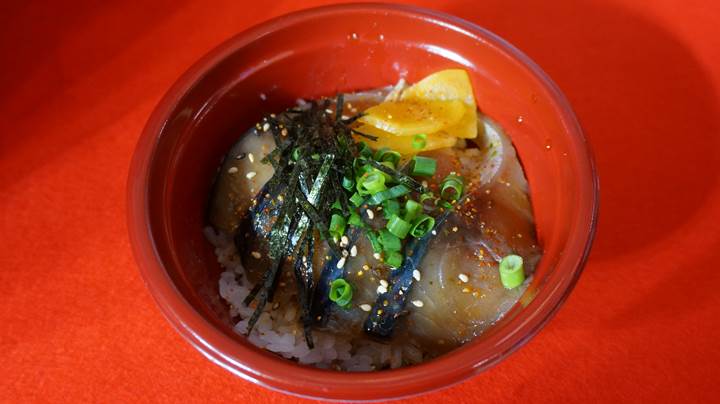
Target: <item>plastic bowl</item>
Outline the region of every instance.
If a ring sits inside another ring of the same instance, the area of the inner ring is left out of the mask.
[[[213,362],[243,378],[263,386],[293,394],[324,399],[365,400],[398,398],[448,386],[486,370],[528,341],[551,318],[576,283],[588,254],[595,228],[598,193],[597,180],[589,148],[568,102],[551,80],[530,59],[502,39],[484,29],[455,17],[414,7],[383,5],[345,5],[312,9],[279,17],[240,33],[206,55],[176,82],[153,112],[139,140],[131,166],[128,183],[129,229],[133,251],[147,286],[168,320],[188,341]],[[417,366],[366,373],[346,373],[303,366],[257,348],[231,329],[226,306],[218,299],[217,282],[221,270],[202,232],[204,211],[213,176],[222,157],[234,140],[265,113],[276,112],[294,104],[295,100],[387,85],[404,76],[411,82],[440,69],[460,66],[470,72],[480,109],[504,126],[517,148],[529,180],[540,239],[545,251],[533,282],[520,301],[493,329],[457,350]]]

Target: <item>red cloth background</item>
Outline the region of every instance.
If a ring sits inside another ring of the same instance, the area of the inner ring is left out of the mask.
[[[213,365],[181,339],[164,320],[142,282],[130,251],[126,231],[125,185],[129,162],[138,134],[159,98],[190,64],[233,33],[273,16],[327,1],[218,2],[163,0],[152,3],[111,1],[41,2],[15,1],[0,6],[0,402],[289,402],[299,400],[254,386]],[[455,402],[717,402],[720,389],[720,293],[720,186],[720,2],[709,0],[601,1],[587,0],[543,1],[470,0],[416,3],[449,12],[485,26],[521,48],[553,77],[571,100],[595,150],[601,181],[600,226],[590,261],[574,293],[550,324],[524,348],[490,371],[460,385],[415,399],[428,404],[443,400]]]

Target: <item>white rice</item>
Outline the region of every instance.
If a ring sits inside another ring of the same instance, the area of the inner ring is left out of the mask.
[[[330,368],[348,371],[370,371],[386,367],[397,368],[406,363],[420,363],[423,359],[423,352],[410,345],[395,346],[378,343],[366,339],[356,340],[322,331],[313,330],[314,349],[308,349],[300,322],[300,314],[296,302],[287,302],[274,308],[272,304],[267,305],[247,339],[258,347],[274,352],[288,359],[294,359],[303,364],[309,364],[322,368]],[[247,333],[248,320],[255,309],[242,304],[252,287],[246,276],[235,246],[230,236],[217,232],[211,227],[205,227],[204,232],[206,237],[215,247],[215,253],[221,266],[225,269],[219,280],[219,294],[229,304],[231,318],[241,318],[234,326],[234,330],[243,335]]]

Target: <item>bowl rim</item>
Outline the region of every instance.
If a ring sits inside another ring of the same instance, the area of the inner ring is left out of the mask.
[[[301,10],[267,20],[233,36],[206,54],[180,76],[159,102],[150,116],[141,134],[131,161],[127,182],[128,228],[131,247],[145,284],[167,320],[187,341],[211,361],[244,379],[274,390],[303,397],[337,400],[376,400],[408,397],[451,386],[493,366],[526,343],[553,317],[574,287],[587,261],[597,225],[599,197],[599,183],[591,148],[569,103],[558,87],[541,68],[522,52],[500,37],[477,25],[452,15],[415,6],[373,3],[358,3],[325,6]],[[525,310],[535,309],[530,318],[513,318],[502,330],[483,341],[484,347],[471,343],[430,361],[414,366],[376,372],[355,373],[324,370],[298,365],[255,348],[243,346],[210,323],[185,300],[165,270],[150,229],[149,210],[149,192],[150,170],[157,145],[168,118],[181,100],[205,74],[234,51],[267,34],[319,16],[351,12],[375,12],[392,13],[405,18],[419,18],[483,41],[506,53],[530,71],[560,108],[561,119],[571,136],[583,144],[585,153],[578,157],[586,170],[585,176],[590,178],[588,206],[578,209],[590,213],[578,219],[580,252],[574,259],[573,270],[562,273],[553,270],[555,288],[542,288]],[[362,396],[354,398],[343,392],[362,391]]]

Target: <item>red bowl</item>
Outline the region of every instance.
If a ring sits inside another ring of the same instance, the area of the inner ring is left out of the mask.
[[[550,319],[573,288],[587,258],[596,223],[598,184],[589,147],[566,99],[548,77],[529,58],[502,39],[480,27],[449,15],[412,7],[364,4],[325,7],[298,12],[268,21],[235,36],[202,58],[174,84],[153,112],[141,136],[131,166],[128,183],[129,229],[133,252],[149,289],[168,320],[188,341],[213,362],[253,383],[297,395],[327,399],[362,400],[397,398],[449,386],[489,368],[528,341]],[[518,304],[489,332],[453,352],[418,366],[364,373],[344,373],[299,365],[257,348],[232,330],[225,305],[218,298],[218,279],[221,271],[209,243],[203,238],[203,214],[215,169],[234,140],[265,113],[276,112],[294,104],[295,100],[394,84],[403,73],[410,82],[441,69],[460,66],[470,73],[480,108],[504,127],[517,148],[529,180],[539,236],[545,251],[533,282]]]

